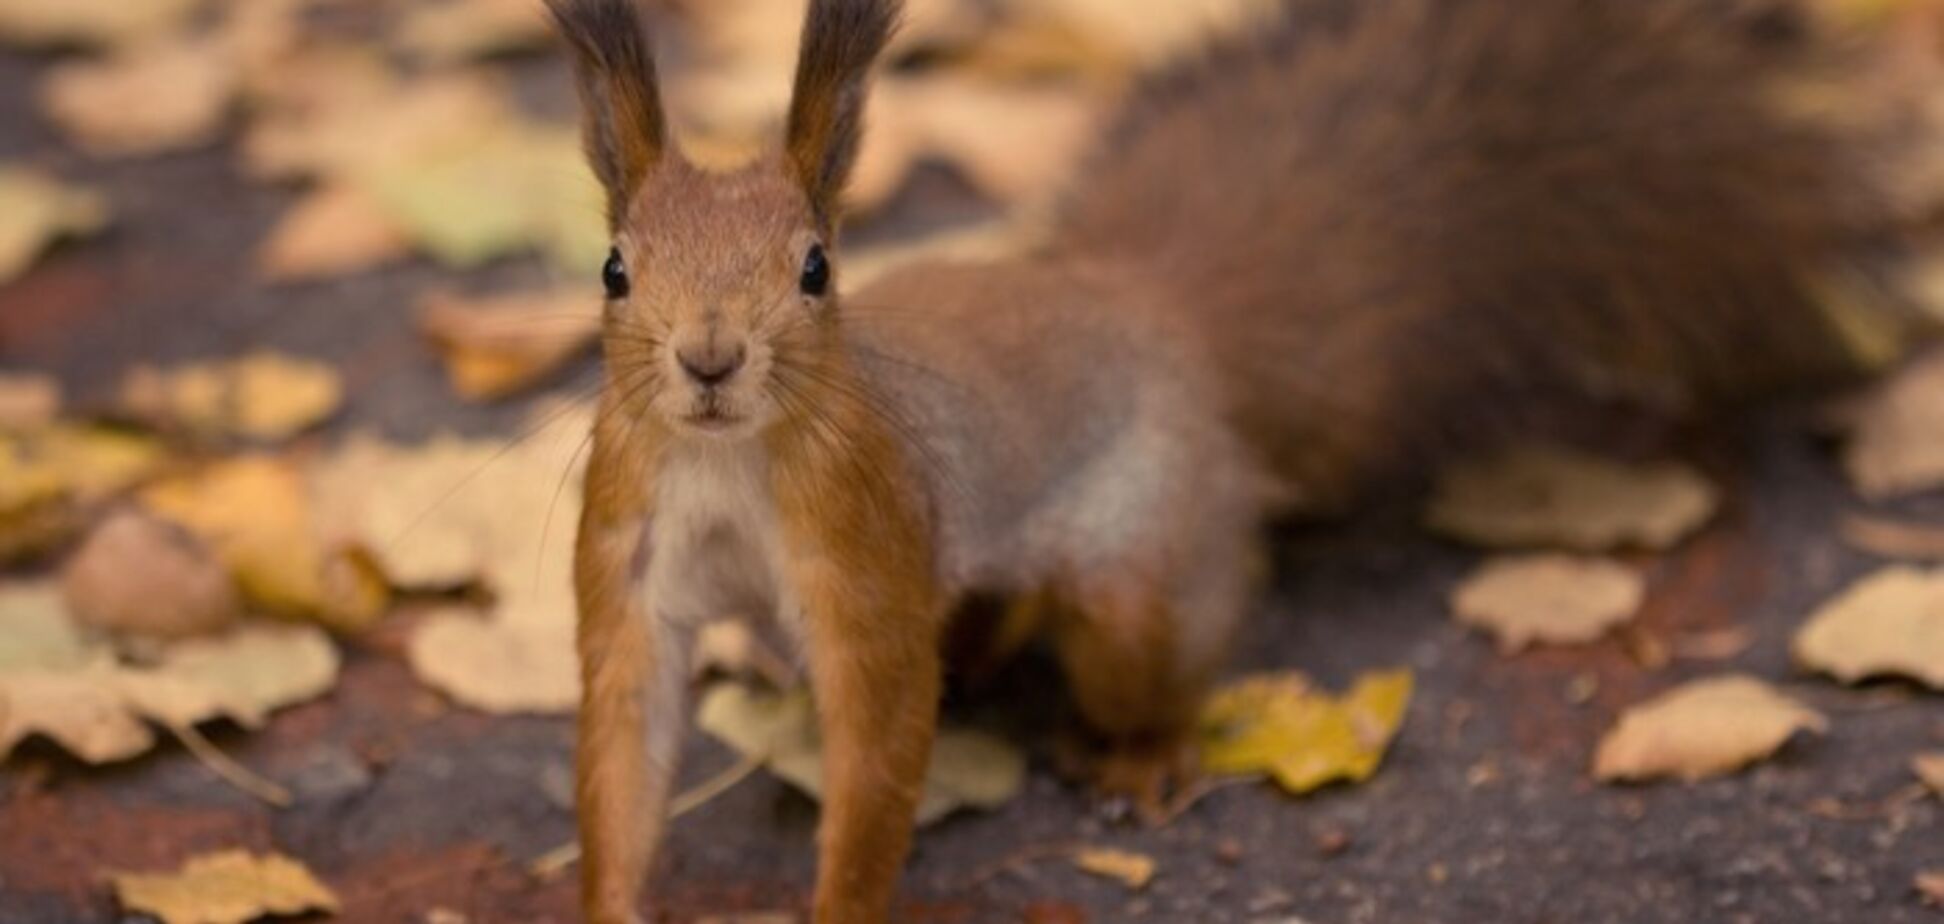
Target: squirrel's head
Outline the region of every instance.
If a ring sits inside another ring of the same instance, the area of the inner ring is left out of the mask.
[[[613,247],[601,274],[607,297],[604,325],[610,385],[622,400],[657,416],[678,431],[723,436],[755,434],[829,378],[837,291],[834,245],[839,199],[858,148],[869,72],[897,17],[896,0],[810,0],[782,147],[733,172],[704,171],[688,163],[669,140],[647,28],[633,0],[546,0],[573,52],[588,158],[604,189]]]

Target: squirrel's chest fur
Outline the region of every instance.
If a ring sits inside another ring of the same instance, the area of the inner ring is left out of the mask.
[[[784,549],[770,477],[770,459],[760,441],[729,442],[683,440],[668,445],[650,477],[649,493],[654,499],[654,513],[647,529],[651,552],[642,587],[652,607],[664,618],[688,627],[726,616],[775,616],[786,625],[795,623],[793,598],[781,578]]]

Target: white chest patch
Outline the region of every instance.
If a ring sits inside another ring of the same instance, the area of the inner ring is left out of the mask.
[[[649,534],[649,560],[643,588],[649,609],[679,626],[692,627],[723,617],[765,618],[782,617],[787,625],[795,606],[781,579],[782,547],[764,447],[758,442],[719,443],[696,441],[671,446],[651,489],[656,499]]]

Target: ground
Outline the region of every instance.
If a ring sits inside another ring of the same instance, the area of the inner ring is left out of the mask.
[[[1746,625],[1757,643],[1729,662],[1642,667],[1637,639],[1507,658],[1448,620],[1444,595],[1477,555],[1422,536],[1403,501],[1349,523],[1277,530],[1275,582],[1258,604],[1233,669],[1298,668],[1339,686],[1364,669],[1409,665],[1419,685],[1401,736],[1375,780],[1295,800],[1261,784],[1221,788],[1163,829],[1118,821],[1051,771],[1061,692],[1053,673],[1032,662],[953,702],[953,712],[1010,728],[1035,757],[1025,796],[991,815],[960,816],[921,834],[902,888],[904,920],[935,922],[1532,922],[1918,922],[1944,919],[1921,903],[1911,883],[1919,869],[1944,867],[1944,804],[1904,799],[1912,752],[1944,746],[1944,709],[1937,698],[1897,684],[1850,692],[1793,670],[1788,637],[1814,603],[1878,563],[1834,537],[1838,517],[1859,508],[1828,452],[1785,415],[1761,416],[1680,444],[1727,487],[1727,509],[1702,535],[1651,563],[1652,589],[1641,632],[1664,641],[1700,629]],[[261,733],[219,728],[213,737],[233,756],[296,790],[297,806],[276,811],[221,783],[179,749],[166,748],[123,766],[93,770],[38,746],[0,767],[0,924],[116,921],[102,878],[106,870],[170,868],[191,852],[241,844],[299,856],[341,893],[344,922],[434,922],[439,908],[482,922],[573,921],[573,876],[531,876],[527,862],[573,836],[565,784],[572,730],[567,719],[494,719],[454,708],[413,681],[401,657],[406,619],[348,644],[345,679],[329,698],[279,714]],[[268,290],[248,270],[253,248],[292,192],[242,182],[225,150],[106,165],[67,154],[32,110],[33,58],[0,54],[0,158],[30,158],[109,189],[121,215],[107,239],[63,250],[19,283],[0,287],[0,362],[56,372],[82,402],[101,399],[129,363],[225,354],[264,344],[337,362],[351,386],[345,419],[403,438],[447,428],[510,434],[511,411],[468,407],[449,397],[405,310],[436,271],[419,265],[326,283]],[[1774,679],[1834,719],[1829,735],[1795,741],[1775,760],[1725,781],[1605,787],[1587,775],[1592,745],[1620,708],[1679,680],[1731,668]],[[815,805],[760,774],[676,822],[655,890],[663,921],[689,922],[731,912],[802,908],[811,879]],[[1078,872],[1048,853],[1076,841],[1139,850],[1158,859],[1160,875],[1140,893]],[[977,210],[949,181],[933,175],[867,234],[882,234]],[[686,775],[699,780],[734,759],[699,737],[691,743]],[[482,293],[541,272],[520,264],[471,275],[464,286]],[[1892,512],[1944,519],[1944,495],[1897,505]],[[558,72],[530,75],[557,100]]]

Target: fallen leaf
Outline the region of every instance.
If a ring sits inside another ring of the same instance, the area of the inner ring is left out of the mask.
[[[105,157],[151,154],[202,146],[216,139],[236,94],[236,76],[230,59],[211,43],[203,40],[180,40],[143,45],[103,60],[85,60],[56,64],[40,87],[40,102],[47,115],[76,144],[93,155]]]
[[[1608,560],[1560,554],[1541,554],[1491,559],[1465,580],[1452,592],[1452,608],[1459,622],[1494,634],[1501,652],[1516,652],[1536,642],[1556,645],[1590,642],[1636,614],[1645,596],[1644,582],[1635,570]]]
[[[355,184],[340,181],[327,183],[299,200],[275,225],[258,254],[258,266],[267,278],[286,281],[356,273],[401,260],[411,254],[411,240],[371,195]]]
[[[1143,854],[1110,848],[1092,847],[1083,847],[1075,851],[1071,858],[1075,867],[1090,874],[1118,881],[1129,889],[1138,891],[1144,889],[1153,879],[1157,866],[1153,858]]]
[[[58,586],[50,582],[0,583],[0,759],[4,759],[22,739],[38,733],[86,762],[99,763],[128,758],[152,748],[155,739],[149,728],[127,711],[115,685],[116,665],[107,648],[89,641],[67,617]]]
[[[1944,798],[1944,751],[1931,751],[1914,755],[1911,760],[1911,770],[1934,795]]]
[[[536,385],[594,346],[600,333],[598,296],[579,287],[565,287],[552,291],[507,295],[484,299],[469,299],[444,292],[434,292],[421,299],[417,316],[420,330],[431,340],[444,359],[449,382],[458,394],[472,400],[490,400],[505,397]]]
[[[258,623],[242,625],[220,635],[182,640],[167,646],[153,664],[123,669],[117,682],[131,709],[139,714],[167,726],[185,727],[225,717],[247,728],[261,727],[270,712],[323,696],[336,684],[340,659],[327,634],[314,626]]]
[[[1062,185],[1094,143],[1107,108],[1101,98],[1081,87],[968,81],[949,73],[935,76],[880,80],[870,102],[871,131],[866,135],[846,198],[847,207],[867,211],[887,202],[921,161],[950,165],[982,194],[1002,203],[1030,203],[1048,200]],[[1028,146],[1016,142],[1024,136],[1035,140]]]
[[[1430,528],[1443,534],[1487,546],[1554,546],[1589,552],[1630,545],[1654,549],[1667,548],[1705,523],[1717,507],[1717,492],[1701,475],[1681,464],[1625,465],[1564,448],[1529,446],[1451,468],[1441,476],[1425,517]]]
[[[60,410],[61,394],[59,384],[51,377],[33,373],[0,371],[0,431],[20,430],[43,427],[53,423]]]
[[[1944,571],[1925,571],[1905,566],[1891,566],[1863,578],[1821,606],[1795,636],[1791,649],[1798,663],[1850,683],[1877,676],[1894,675],[1915,679],[1935,688],[1944,688]]]
[[[1689,781],[1723,775],[1772,754],[1799,731],[1825,732],[1828,720],[1761,681],[1745,675],[1725,675],[1683,684],[1626,710],[1599,743],[1592,768],[1596,778],[1605,781],[1673,777]]]
[[[1921,871],[1913,877],[1913,885],[1926,905],[1934,907],[1944,907],[1944,868]]]
[[[1201,715],[1202,765],[1207,772],[1224,775],[1270,775],[1290,793],[1303,794],[1335,781],[1361,782],[1373,776],[1402,720],[1411,695],[1413,679],[1407,670],[1363,674],[1344,697],[1338,698],[1316,690],[1300,674],[1266,674],[1244,679],[1214,692]]]
[[[547,47],[551,37],[549,24],[538,0],[445,0],[445,2],[414,5],[406,13],[395,33],[397,46],[420,59],[433,63],[448,64],[475,58]]]
[[[363,630],[383,614],[389,597],[377,568],[358,550],[326,542],[306,475],[286,460],[268,456],[245,456],[216,463],[201,470],[153,484],[141,493],[141,505],[154,514],[186,527],[214,547],[247,598],[270,611],[314,619],[342,632]]]
[[[127,911],[152,915],[166,924],[242,924],[267,916],[293,916],[315,911],[334,912],[340,908],[338,898],[298,861],[276,853],[256,854],[241,850],[226,850],[190,858],[177,872],[160,874],[115,873],[109,877],[120,905]]]
[[[165,461],[160,445],[146,437],[102,427],[59,423],[53,426],[17,431],[0,431],[0,532],[6,532],[13,519],[31,515],[35,509],[52,504],[91,505],[126,489],[155,473]]]
[[[102,46],[122,44],[167,31],[183,23],[203,0],[58,0],[4,0],[0,5],[0,41],[25,47]]]
[[[77,622],[102,629],[166,638],[201,634],[224,628],[240,618],[242,605],[229,570],[209,546],[198,537],[174,524],[134,511],[120,511],[98,525],[65,565],[61,580],[68,607]]]
[[[737,683],[721,683],[708,688],[696,710],[696,723],[700,728],[748,758],[760,759],[775,776],[814,798],[821,798],[823,783],[820,741],[814,706],[805,689],[781,694],[762,692]],[[1010,742],[977,731],[946,726],[938,730],[917,816],[918,825],[929,825],[962,808],[994,809],[1014,799],[1024,784],[1025,758]]]
[[[1854,548],[1887,558],[1929,561],[1944,561],[1944,528],[1852,514],[1842,518],[1838,531],[1843,541]]]
[[[0,581],[0,673],[29,669],[48,669],[63,670],[85,665],[102,649],[88,640],[77,625],[69,619],[60,589],[51,581]]]
[[[107,202],[100,194],[83,188],[65,185],[36,170],[0,164],[0,283],[5,283],[21,275],[44,250],[57,241],[92,234],[108,224]]]
[[[797,668],[787,659],[772,648],[744,621],[737,619],[723,619],[710,622],[696,632],[692,671],[698,679],[714,673],[729,677],[756,677],[775,688],[785,689],[798,685],[801,679]]]
[[[513,122],[466,145],[370,165],[356,176],[422,250],[447,265],[468,269],[505,256],[538,250],[566,273],[593,272],[609,248],[600,189],[585,161],[578,134],[570,129]]]
[[[1842,459],[1853,486],[1864,498],[1883,499],[1918,492],[1944,482],[1944,352],[1931,352],[1876,385],[1860,406]]]
[[[415,676],[463,705],[491,714],[568,713],[579,704],[579,668],[570,624],[488,620],[466,612],[445,612],[431,615],[417,627],[409,642],[408,659]]]
[[[1674,643],[1672,653],[1674,657],[1688,660],[1709,661],[1729,660],[1741,655],[1750,649],[1755,641],[1755,634],[1746,626],[1732,626],[1697,632],[1679,637]]]
[[[232,435],[255,440],[272,441],[286,439],[322,422],[335,413],[343,399],[343,386],[336,371],[326,364],[261,349],[237,358],[188,364],[165,371],[143,365],[132,370],[123,382],[120,401],[129,412],[160,426],[177,426],[208,436]]]
[[[298,59],[290,76],[256,90],[278,100],[272,111],[252,121],[243,141],[244,164],[251,174],[262,179],[288,180],[327,177],[360,183],[371,174],[464,150],[502,132],[514,116],[502,84],[488,76],[470,72],[440,74],[401,84],[369,50],[329,48]]]

